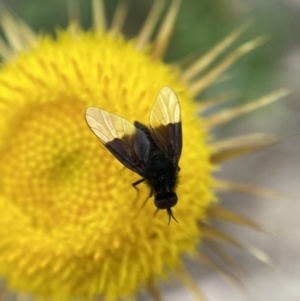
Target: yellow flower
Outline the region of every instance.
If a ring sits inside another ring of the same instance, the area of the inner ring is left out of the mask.
[[[194,78],[243,33],[244,27],[235,31],[205,56],[183,70],[177,66],[165,64],[162,60],[179,6],[179,1],[173,1],[154,43],[149,47],[149,40],[162,7],[157,0],[137,39],[128,41],[119,33],[126,10],[121,2],[113,28],[109,33],[98,27],[103,24],[101,2],[94,0],[95,29],[85,33],[73,22],[68,30],[58,32],[55,39],[46,36],[37,36],[21,21],[5,13],[4,29],[13,47],[4,46],[0,52],[5,59],[0,75],[1,124],[0,129],[1,176],[0,183],[0,274],[12,291],[27,293],[39,299],[65,300],[94,298],[100,295],[107,301],[134,295],[146,286],[154,299],[160,300],[155,282],[174,273],[201,298],[191,278],[184,271],[182,256],[187,255],[213,268],[215,264],[197,250],[197,245],[206,240],[229,241],[243,248],[248,248],[233,238],[211,227],[208,222],[211,217],[258,227],[254,222],[215,206],[214,188],[248,190],[247,186],[217,181],[211,174],[215,164],[273,143],[271,137],[255,135],[208,144],[208,133],[211,128],[236,116],[272,102],[285,94],[286,90],[280,90],[245,106],[222,112],[203,120],[195,114],[215,104],[215,98],[197,105],[193,100],[195,96],[214,83],[234,61],[263,42],[264,38],[258,38],[241,46],[203,76]],[[184,143],[180,166],[180,181],[177,191],[179,201],[173,212],[179,223],[168,224],[167,214],[162,210],[154,217],[155,206],[150,200],[141,211],[141,206],[150,190],[141,184],[139,196],[130,185],[139,179],[138,175],[123,167],[92,134],[84,119],[84,112],[88,106],[95,106],[121,116],[132,122],[136,120],[148,125],[149,113],[158,92],[164,86],[170,86],[179,97],[182,111]],[[261,260],[269,260],[257,250],[250,249]]]

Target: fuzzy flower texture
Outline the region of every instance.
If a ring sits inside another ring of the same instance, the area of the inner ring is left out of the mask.
[[[7,43],[1,43],[0,53],[4,61],[0,71],[0,107],[1,111],[0,132],[0,213],[0,274],[5,283],[3,290],[31,296],[35,299],[59,300],[92,299],[100,295],[103,300],[113,300],[133,296],[141,289],[147,288],[154,300],[161,300],[156,282],[175,273],[200,301],[201,293],[184,268],[182,259],[185,255],[214,269],[215,263],[197,250],[198,244],[207,241],[227,241],[247,250],[246,246],[209,225],[211,217],[259,228],[256,224],[246,218],[219,208],[212,189],[249,189],[249,187],[214,179],[211,175],[214,165],[273,143],[274,139],[264,135],[250,135],[208,144],[208,130],[241,114],[271,102],[286,94],[286,90],[280,90],[241,107],[219,112],[202,120],[198,114],[230,97],[224,94],[197,103],[192,99],[213,84],[234,61],[263,42],[264,38],[260,37],[242,45],[230,53],[216,66],[209,68],[210,64],[240,36],[245,28],[239,28],[222,41],[213,50],[184,68],[175,64],[167,65],[162,61],[179,7],[179,1],[173,1],[151,46],[150,40],[162,9],[162,1],[156,1],[136,38],[129,41],[120,34],[127,10],[125,2],[119,2],[111,30],[106,29],[102,2],[95,0],[93,4],[94,18],[94,29],[85,33],[71,17],[70,27],[57,33],[56,37],[38,36],[21,20],[6,11],[2,15],[1,22]],[[139,195],[130,185],[141,178],[120,164],[96,138],[86,124],[84,114],[87,107],[94,106],[123,117],[131,122],[137,120],[148,125],[150,110],[159,91],[164,86],[172,87],[180,100],[183,124],[183,150],[180,162],[180,182],[177,191],[179,201],[173,211],[179,223],[172,221],[169,227],[166,211],[160,211],[154,216],[155,209],[152,198],[140,209],[150,190],[141,184]],[[263,260],[269,260],[261,253],[251,248],[253,254]]]

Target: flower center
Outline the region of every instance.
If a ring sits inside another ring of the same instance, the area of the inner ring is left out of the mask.
[[[96,145],[96,141],[87,128],[82,113],[85,109],[84,103],[75,100],[71,101],[60,101],[41,104],[29,104],[14,117],[8,132],[5,147],[1,151],[1,161],[0,165],[2,188],[2,193],[11,199],[32,221],[37,227],[54,228],[60,228],[69,224],[81,223],[88,213],[92,212],[99,203],[98,194],[92,193],[99,190],[91,176],[101,173],[104,162],[100,160],[101,156],[102,145]]]

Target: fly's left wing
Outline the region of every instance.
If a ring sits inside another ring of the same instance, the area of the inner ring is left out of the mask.
[[[158,96],[152,108],[150,115],[150,132],[153,139],[162,152],[177,166],[181,155],[182,149],[182,135],[181,114],[180,105],[177,97],[173,90],[168,87],[163,87],[160,91]]]
[[[118,116],[95,107],[89,107],[86,111],[86,120],[90,128],[107,149],[125,166],[143,177],[144,170],[147,162],[150,149],[150,142],[143,132],[128,121]]]

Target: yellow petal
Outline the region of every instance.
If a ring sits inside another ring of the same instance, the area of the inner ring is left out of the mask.
[[[155,29],[155,27],[162,12],[165,2],[165,0],[155,0],[149,13],[147,18],[142,27],[136,39],[135,45],[136,49],[141,50],[148,44]]]
[[[93,10],[92,8],[93,14],[93,26],[95,30],[101,29],[104,33],[105,32],[107,28],[107,22],[105,13],[105,9],[104,5],[103,0],[92,0]]]
[[[172,2],[168,12],[161,27],[160,28],[156,38],[154,42],[151,56],[153,59],[157,59],[163,57],[169,43],[173,29],[176,18],[179,11],[181,0],[172,0]]]
[[[226,37],[218,44],[206,54],[202,56],[192,63],[192,65],[184,70],[180,76],[180,80],[185,81],[183,82],[189,81],[200,72],[202,71],[213,62],[215,61],[217,57],[227,49],[248,27],[249,25],[247,22],[246,24],[235,30]]]
[[[190,85],[190,92],[195,95],[200,93],[218,79],[218,77],[236,61],[241,57],[259,46],[264,43],[268,39],[264,36],[262,36],[245,43],[235,50],[229,55],[224,60],[211,70],[205,74],[199,79],[194,82]]]
[[[256,100],[254,100],[248,103],[247,104],[221,111],[212,116],[207,118],[206,121],[206,126],[211,129],[212,128],[218,126],[227,122],[242,115],[258,109],[259,108],[268,105],[289,94],[289,91],[286,89],[280,89]]]
[[[219,275],[227,282],[230,284],[232,284],[237,287],[241,289],[243,287],[241,281],[240,283],[239,279],[226,270],[213,259],[204,254],[199,252],[200,253],[195,254],[192,258],[197,261],[209,268],[215,272]]]
[[[180,280],[184,285],[187,288],[191,291],[196,301],[205,301],[205,299],[196,282],[195,281],[189,274],[184,267],[180,267],[177,271],[177,275]]]
[[[241,183],[222,180],[220,180],[215,182],[216,188],[218,190],[222,191],[226,191],[233,192],[231,191],[241,192],[270,199],[274,199],[293,200],[297,200],[300,198],[299,197],[286,194],[280,192],[275,190],[260,187],[252,186],[247,184]]]
[[[215,164],[217,164],[254,152],[275,144],[281,141],[286,138],[275,138],[271,136],[265,134],[261,134],[252,134],[230,138],[225,140],[218,141],[211,144],[213,151],[211,157],[211,161]]]
[[[262,226],[250,219],[238,213],[225,209],[221,207],[210,207],[207,212],[207,213],[210,217],[210,218],[232,223],[234,224],[246,226],[262,232],[269,233],[269,232],[262,227]]]
[[[130,2],[127,0],[120,0],[117,5],[117,7],[115,11],[111,26],[113,30],[115,33],[119,33],[121,32],[123,27],[128,13]]]
[[[214,228],[211,227],[202,223],[200,227],[203,232],[203,237],[206,239],[211,239],[228,243],[244,250],[245,250],[261,261],[267,264],[272,265],[273,263],[272,261],[265,253],[249,244],[243,243],[237,239],[228,234],[225,233],[218,229]]]

